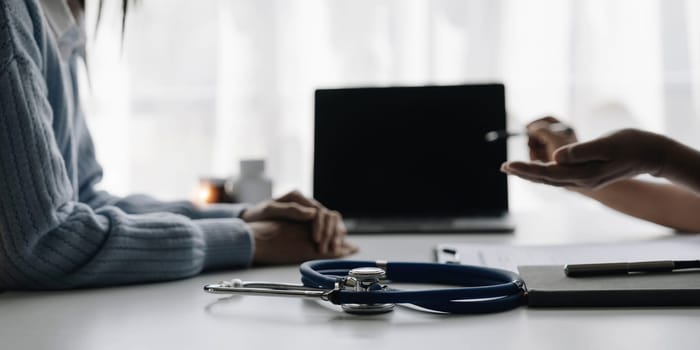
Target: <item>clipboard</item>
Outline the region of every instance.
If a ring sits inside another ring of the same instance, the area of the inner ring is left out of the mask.
[[[527,293],[527,304],[531,307],[615,307],[656,306],[700,306],[700,270],[677,271],[666,273],[644,273],[624,275],[585,277],[567,277],[564,272],[564,264],[683,259],[700,259],[700,235],[696,236],[676,236],[662,239],[599,244],[543,245],[533,246],[493,244],[439,244],[435,249],[435,260],[443,263],[464,264],[495,267],[518,272],[524,280]]]
[[[609,276],[581,277],[577,278],[567,277],[564,273],[564,265],[551,265],[539,266],[519,266],[519,274],[525,282],[526,289],[527,305],[531,307],[605,307],[668,306],[700,306],[700,270],[680,271],[665,273],[644,273]]]
[[[447,243],[439,244],[434,248],[436,262],[495,267],[518,272],[518,266],[527,265],[558,265],[588,263],[600,263],[624,261],[677,260],[685,260],[700,259],[700,235],[685,235],[649,240],[641,240],[611,243],[544,245],[479,244],[475,243]]]

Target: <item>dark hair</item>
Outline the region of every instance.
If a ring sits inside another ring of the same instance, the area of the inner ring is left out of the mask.
[[[121,26],[122,38],[125,30],[125,23],[130,1],[132,0],[122,0],[122,15]],[[96,26],[98,26],[101,20],[103,7],[103,0],[97,0],[98,6],[98,11],[97,15]],[[85,0],[78,0],[79,3],[84,12],[85,9]]]

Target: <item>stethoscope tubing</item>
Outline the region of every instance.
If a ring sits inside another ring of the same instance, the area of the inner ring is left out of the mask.
[[[342,290],[330,296],[329,300],[336,304],[408,303],[437,311],[453,313],[479,313],[505,311],[524,304],[524,284],[518,275],[509,271],[487,267],[452,264],[403,262],[387,262],[380,266],[374,261],[324,260],[317,260],[304,263],[300,266],[303,284],[308,287],[323,289],[333,289],[338,280],[346,276],[349,270],[360,267],[377,266],[386,270],[387,281],[403,283],[440,284],[460,286],[455,288],[409,291],[390,289],[379,292],[362,292],[347,290]]]

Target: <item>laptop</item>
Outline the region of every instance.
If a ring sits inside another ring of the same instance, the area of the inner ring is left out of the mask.
[[[320,89],[315,92],[315,116],[313,186],[314,197],[329,207],[341,212],[350,233],[391,232],[509,232],[515,228],[508,212],[508,192],[506,175],[500,172],[500,166],[507,158],[506,141],[485,142],[486,132],[506,129],[505,93],[503,84],[483,84],[477,85]]]

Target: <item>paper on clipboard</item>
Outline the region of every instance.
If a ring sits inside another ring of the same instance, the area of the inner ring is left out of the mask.
[[[700,259],[700,235],[678,236],[661,239],[603,244],[540,245],[462,244],[439,244],[436,248],[436,258],[438,262],[460,263],[462,264],[495,267],[517,272],[517,267],[523,265],[560,265],[582,263],[595,263],[628,261]]]

